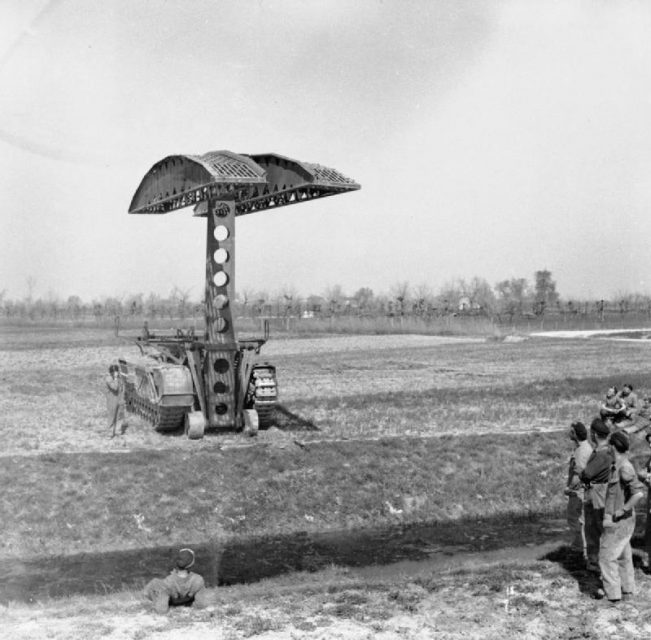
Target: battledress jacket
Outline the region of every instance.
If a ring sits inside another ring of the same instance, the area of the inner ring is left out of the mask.
[[[625,503],[634,495],[640,493],[644,493],[645,488],[638,478],[632,463],[629,460],[625,459],[618,464],[613,466],[610,476],[605,499],[605,514],[614,516],[616,512],[623,509]]]
[[[187,575],[181,575],[176,571],[172,571],[163,581],[169,593],[171,604],[183,604],[189,602],[195,598],[199,592],[205,589],[205,584],[202,576],[193,572],[188,572]]]
[[[589,459],[580,477],[582,481],[590,488],[589,493],[594,509],[603,509],[605,506],[605,499],[613,458],[607,445],[595,449]]]

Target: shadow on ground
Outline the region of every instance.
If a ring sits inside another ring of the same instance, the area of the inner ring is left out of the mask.
[[[430,522],[394,525],[380,528],[321,532],[297,532],[284,535],[251,537],[243,539],[211,540],[192,544],[196,554],[196,571],[202,574],[209,586],[252,582],[292,571],[315,571],[333,565],[356,567],[388,564],[405,560],[430,560],[435,558],[558,541],[564,534],[564,521],[548,516],[504,514],[492,519],[466,519],[448,523]],[[0,602],[25,601],[83,593],[106,593],[118,590],[140,588],[152,577],[164,576],[172,566],[177,547],[162,546],[141,549],[38,558],[0,560]]]
[[[585,594],[594,597],[596,592],[601,586],[601,581],[598,573],[586,570],[585,561],[580,553],[568,546],[564,545],[543,556],[542,560],[558,563],[577,581],[580,591]],[[634,566],[643,568],[646,555],[643,550],[644,544],[643,537],[637,536],[632,540]]]
[[[282,405],[276,405],[271,416],[270,424],[260,428],[263,432],[269,427],[275,427],[284,432],[319,431],[319,429],[312,420],[306,419],[299,414],[291,411]],[[141,417],[128,414],[126,421],[126,426],[122,426],[122,435],[135,429],[150,430],[154,428]],[[226,435],[237,435],[242,433],[242,429],[230,428],[211,428],[206,430],[204,437],[222,437]],[[155,432],[161,436],[171,438],[187,438],[183,426],[176,429],[159,431]]]
[[[305,419],[298,414],[292,412],[282,405],[276,405],[274,413],[274,424],[283,431],[320,431],[313,421]]]

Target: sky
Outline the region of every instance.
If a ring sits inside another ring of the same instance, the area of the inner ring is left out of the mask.
[[[147,170],[164,156],[225,149],[240,153],[274,153],[335,168],[363,186],[359,191],[237,218],[236,284],[239,291],[293,291],[306,296],[340,284],[348,295],[363,287],[386,293],[400,281],[437,290],[456,279],[485,278],[490,284],[550,269],[561,297],[590,299],[651,290],[651,4],[643,0],[355,0],[104,0],[2,0],[0,10],[0,291],[10,298],[79,296],[84,300],[151,292],[167,295],[175,286],[199,300],[204,287],[205,219],[193,218],[191,208],[159,216],[128,215],[129,202]]]

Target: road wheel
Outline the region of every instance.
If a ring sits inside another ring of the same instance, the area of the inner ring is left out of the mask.
[[[187,412],[185,418],[185,433],[189,439],[199,439],[203,438],[205,429],[205,422],[203,414],[199,411]]]
[[[259,429],[259,420],[257,411],[254,409],[246,409],[243,411],[244,423],[244,435],[256,436]]]

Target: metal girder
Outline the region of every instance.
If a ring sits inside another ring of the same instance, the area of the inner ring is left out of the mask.
[[[142,180],[131,202],[129,213],[140,214],[162,214],[189,206],[195,206],[195,215],[207,216],[207,201],[228,199],[235,201],[235,215],[241,215],[360,189],[360,185],[334,169],[311,163],[305,163],[275,154],[244,155],[225,151],[214,151],[201,155],[179,155],[169,156],[154,164]]]

